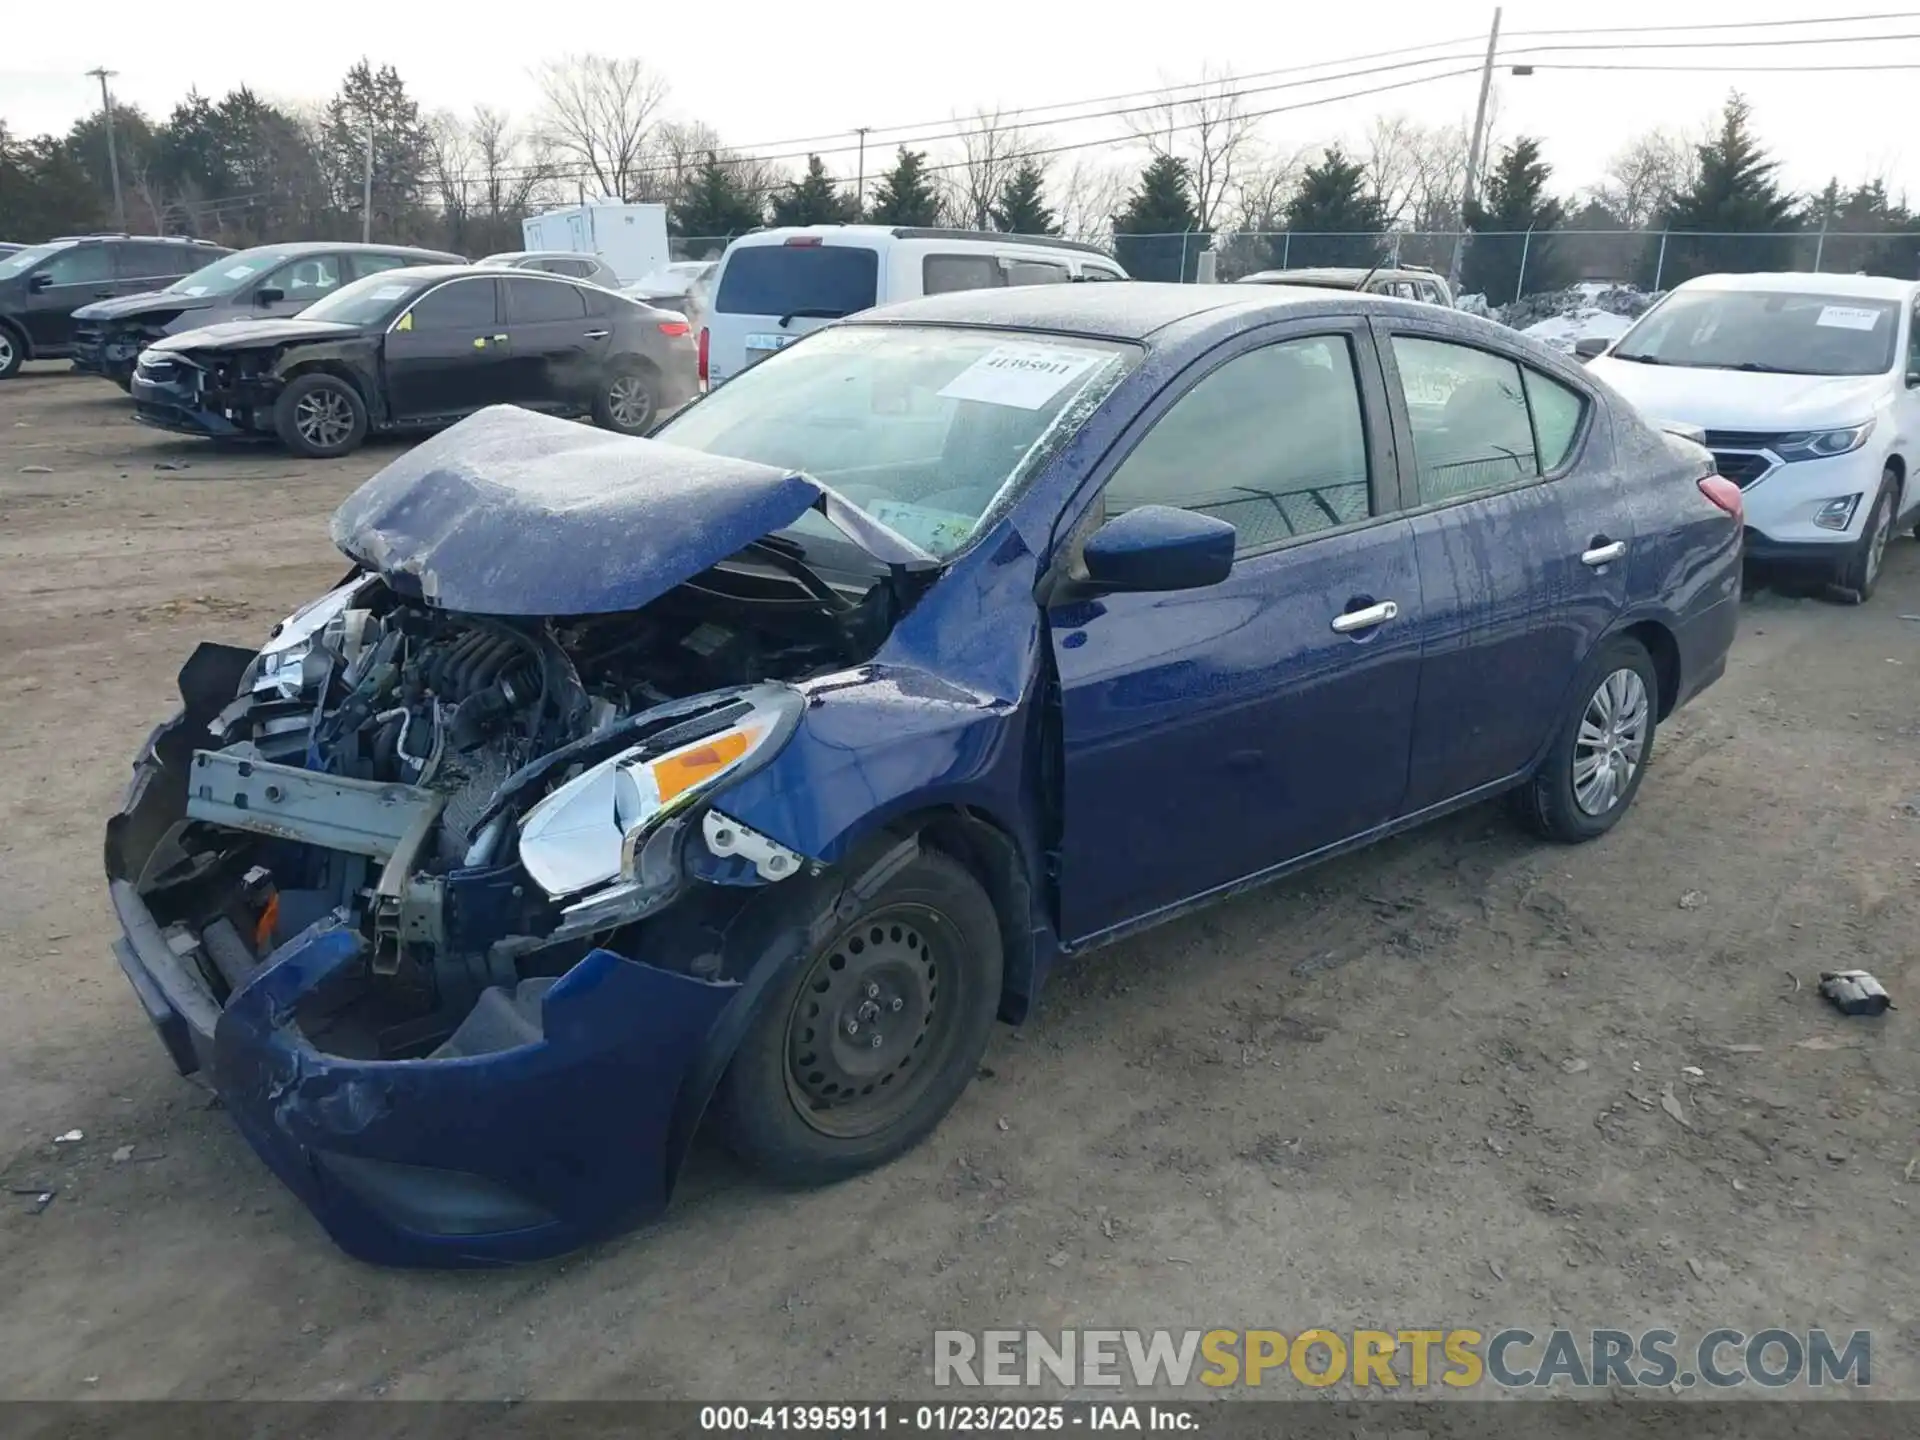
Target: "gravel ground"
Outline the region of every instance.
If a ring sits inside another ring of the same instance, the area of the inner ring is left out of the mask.
[[[1920,545],[1897,543],[1879,597],[1863,610],[1763,594],[1751,599],[1728,676],[1665,729],[1635,812],[1607,839],[1579,850],[1541,847],[1487,807],[1099,953],[1062,974],[1025,1030],[996,1034],[982,1075],[927,1145],[879,1174],[811,1194],[772,1193],[717,1153],[701,1153],[663,1222],[559,1263],[489,1274],[391,1274],[346,1260],[251,1155],[201,1090],[174,1075],[113,962],[98,848],[136,744],[172,704],[174,671],[198,637],[255,644],[280,615],[342,573],[323,518],[394,446],[309,465],[268,450],[224,451],[139,430],[113,387],[41,368],[0,386],[0,1069],[0,1394],[9,1397],[865,1397],[928,1394],[935,1327],[1619,1326],[1872,1329],[1877,1393],[1920,1398],[1913,1269],[1920,1171],[1911,1008],[1871,1022],[1837,1017],[1813,993],[1820,969],[1859,963],[1920,1010],[1920,770],[1915,764]]]

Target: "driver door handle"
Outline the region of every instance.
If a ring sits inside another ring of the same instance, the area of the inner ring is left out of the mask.
[[[1622,541],[1614,541],[1609,543],[1601,543],[1585,551],[1581,557],[1582,562],[1591,567],[1602,566],[1620,558],[1626,551],[1626,543]],[[1605,537],[1597,537],[1603,541]]]
[[[584,338],[592,340],[596,340],[609,337],[611,331],[604,329],[596,329],[584,332]]]
[[[1398,605],[1389,599],[1356,611],[1345,612],[1334,617],[1331,624],[1333,630],[1344,634],[1373,627],[1396,618],[1398,614]]]

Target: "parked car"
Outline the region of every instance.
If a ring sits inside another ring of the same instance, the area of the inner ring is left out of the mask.
[[[1701,428],[1720,469],[1744,491],[1747,557],[1823,577],[1845,601],[1864,602],[1874,592],[1890,537],[1920,521],[1920,329],[1920,283],[1874,276],[1786,273],[1702,276],[1678,286],[1615,342],[1582,341],[1575,352],[1590,359],[1589,368],[1652,417]]]
[[[203,643],[179,676],[184,708],[143,746],[105,850],[121,963],[179,1069],[205,1074],[246,1137],[349,1251],[377,1262],[466,1265],[548,1255],[661,1209],[702,1115],[767,1175],[821,1183],[881,1164],[924,1138],[972,1078],[995,1016],[1019,1022],[1057,960],[1503,791],[1545,836],[1579,842],[1611,830],[1636,798],[1661,722],[1723,672],[1739,611],[1739,494],[1699,446],[1659,432],[1575,365],[1491,323],[1409,303],[1251,286],[1065,286],[932,297],[829,327],[700,400],[645,440],[609,437],[505,407],[488,410],[393,461],[345,501],[331,523],[352,577],[280,624],[261,652]]]
[[[23,244],[8,242],[0,242],[0,257],[13,254],[27,247]]]
[[[1312,288],[1355,290],[1452,307],[1454,298],[1447,281],[1436,272],[1426,267],[1403,265],[1395,268],[1317,267],[1265,270],[1243,277],[1236,283],[1302,286]]]
[[[369,433],[437,428],[490,405],[508,403],[560,415],[590,415],[603,427],[638,435],[695,393],[693,342],[687,322],[592,285],[543,274],[467,266],[399,268],[342,286],[294,318],[238,321],[172,335],[141,352],[131,386],[138,420],[166,430],[220,438],[277,438],[295,454],[325,458],[350,453]]]
[[[1089,280],[1126,280],[1120,264],[1098,247],[1062,239],[943,229],[865,225],[823,225],[767,229],[734,239],[723,254],[713,285],[712,304],[700,330],[701,380],[717,386],[759,360],[828,322],[880,305],[951,291]]]
[[[478,264],[532,270],[581,280],[613,290],[620,290],[622,286],[619,277],[605,261],[593,254],[561,251],[502,252],[484,257]]]
[[[705,308],[711,281],[720,266],[717,260],[675,262],[630,284],[619,287],[623,294],[659,308],[674,310],[688,316],[691,321],[697,321]]]
[[[74,312],[72,351],[74,370],[105,376],[129,390],[138,352],[166,336],[231,320],[294,315],[351,281],[401,267],[466,262],[458,255],[410,247],[324,242],[268,245],[226,255],[160,290],[91,304]]]
[[[230,252],[226,248],[183,238],[97,235],[59,238],[0,256],[0,381],[12,377],[25,361],[66,358],[71,352],[73,311],[94,301],[153,290]]]

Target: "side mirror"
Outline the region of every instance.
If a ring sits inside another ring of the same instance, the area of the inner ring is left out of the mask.
[[[1588,336],[1577,340],[1574,347],[1574,355],[1584,361],[1598,357],[1610,347],[1612,341],[1604,337]]]
[[[1911,389],[1920,388],[1920,371],[1909,371],[1906,375],[1905,380],[1906,388]]]
[[[1132,509],[1106,522],[1085,541],[1082,557],[1090,583],[1114,591],[1163,592],[1209,587],[1226,579],[1231,572],[1237,538],[1235,526],[1213,517],[1171,507],[1152,505]]]
[[[50,274],[46,272],[38,272],[29,277],[27,285],[29,293],[40,293],[50,288],[53,282]]]
[[[285,293],[283,289],[273,286],[264,286],[256,291],[255,299],[257,304],[261,306],[268,306],[279,303],[285,299]]]

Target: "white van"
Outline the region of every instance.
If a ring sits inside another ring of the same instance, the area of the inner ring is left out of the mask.
[[[838,318],[875,306],[943,292],[1019,285],[1128,279],[1120,264],[1098,247],[1064,239],[947,229],[851,224],[777,228],[743,235],[730,243],[710,287],[711,305],[699,338],[700,376],[708,386],[717,385],[799,337]]]

